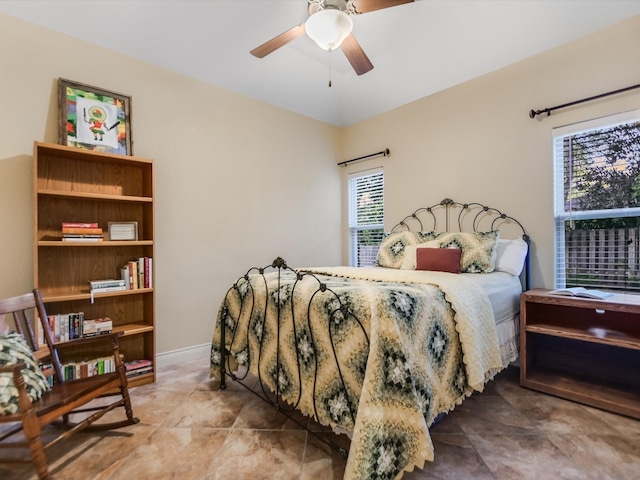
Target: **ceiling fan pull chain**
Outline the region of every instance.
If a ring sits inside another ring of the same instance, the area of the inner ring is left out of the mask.
[[[332,85],[332,79],[331,81],[332,75],[332,61],[331,63],[332,56],[331,54],[332,50],[328,50],[329,58],[329,81],[328,86],[331,87]]]

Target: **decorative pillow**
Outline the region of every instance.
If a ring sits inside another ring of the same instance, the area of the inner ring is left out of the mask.
[[[461,272],[466,273],[489,273],[493,271],[495,267],[497,241],[499,237],[499,230],[487,232],[465,232],[443,233],[437,238],[441,248],[458,248],[462,250],[461,263]]]
[[[376,266],[400,269],[404,258],[406,246],[419,244],[434,240],[441,234],[437,232],[419,232],[403,231],[401,232],[394,232],[387,235],[381,243],[375,263]]]
[[[439,249],[441,244],[436,240],[431,241],[414,245],[409,245],[405,246],[405,251],[403,260],[402,264],[400,268],[404,270],[416,270],[416,252],[418,248],[430,248]]]
[[[28,396],[33,401],[39,399],[50,387],[45,377],[39,367],[35,359],[31,350],[22,336],[15,332],[0,336],[0,366],[6,366],[22,362],[26,364],[26,368],[21,371],[24,379]],[[18,390],[14,383],[12,373],[0,373],[0,415],[9,415],[17,412],[19,408]]]
[[[425,248],[419,247],[416,252],[416,270],[420,270],[439,271],[453,273],[460,273],[460,269],[462,250],[455,248]]]
[[[528,243],[522,239],[517,239],[513,240],[507,239],[498,239],[497,245],[496,256],[495,271],[505,272],[518,277],[522,271],[528,250]]]

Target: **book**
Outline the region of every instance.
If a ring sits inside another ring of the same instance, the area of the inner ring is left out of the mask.
[[[96,222],[62,222],[62,228],[98,228],[98,223]]]
[[[74,234],[78,235],[97,234],[103,234],[102,228],[77,227],[68,227],[62,226],[62,235],[68,234],[72,235]]]
[[[121,269],[121,276],[124,281],[125,281],[125,285],[127,290],[131,289],[131,282],[129,274],[129,270],[128,266],[126,266]]]
[[[125,286],[125,280],[121,279],[106,279],[104,280],[99,280],[89,281],[91,288],[99,288],[117,286]]]
[[[62,237],[62,241],[65,242],[99,242],[103,241],[103,237]]]
[[[144,271],[145,271],[144,266],[144,257],[140,257],[139,259],[138,257],[138,288],[146,288],[145,282]]]
[[[599,290],[591,289],[587,289],[583,287],[569,287],[571,288],[566,288],[554,290],[548,293],[556,295],[571,296],[587,298],[596,299],[605,299],[613,297],[615,295],[612,293]]]
[[[127,290],[126,286],[124,285],[119,285],[119,286],[97,287],[89,289],[91,293],[106,293],[111,292],[122,291]]]
[[[128,262],[128,264],[130,273],[131,289],[135,290],[136,289],[140,288],[139,284],[138,265],[138,261],[136,260],[132,260]]]
[[[63,233],[61,238],[104,238],[104,234],[71,234]]]
[[[153,288],[153,261],[152,257],[146,257],[147,259],[147,263],[145,263],[145,273],[148,283],[148,288]]]

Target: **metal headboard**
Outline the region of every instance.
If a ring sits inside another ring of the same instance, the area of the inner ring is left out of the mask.
[[[514,236],[520,236],[527,244],[529,248],[527,254],[523,271],[525,291],[530,288],[530,249],[531,245],[530,238],[522,224],[513,217],[504,213],[499,209],[475,202],[469,203],[460,203],[446,197],[440,202],[429,207],[421,207],[396,224],[389,232],[396,232],[404,230],[413,231],[475,232],[497,230],[510,233]],[[510,238],[506,234],[504,238]]]

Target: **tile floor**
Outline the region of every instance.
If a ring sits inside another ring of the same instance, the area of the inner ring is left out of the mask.
[[[207,358],[161,369],[156,383],[131,390],[134,413],[142,421],[137,425],[102,434],[81,433],[56,447],[49,454],[53,478],[60,480],[165,480],[237,479],[266,480],[329,480],[343,478],[345,459],[299,427],[295,423],[271,409],[249,392],[231,383],[226,391],[219,391],[217,382],[209,381]],[[473,395],[432,430],[436,461],[402,477],[408,480],[431,479],[468,479],[543,480],[550,479],[636,480],[640,478],[640,421],[627,418],[520,388],[517,368],[511,367],[498,375],[482,395]],[[0,464],[0,480],[29,480],[37,478],[31,466]],[[318,433],[333,439],[348,449],[347,438],[319,429]]]

